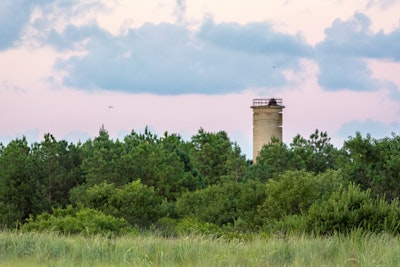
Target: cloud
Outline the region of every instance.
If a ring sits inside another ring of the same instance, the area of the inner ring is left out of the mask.
[[[62,1],[64,0],[37,0],[33,1],[17,0],[2,0],[0,3],[0,51],[5,50],[14,46],[21,42],[25,34],[34,36],[36,37],[45,35],[49,27],[59,26],[64,23],[60,21],[64,19],[70,19],[69,23],[74,19],[86,16],[89,10],[93,11],[95,10],[99,11],[105,9],[104,5],[100,2],[96,0],[86,1],[82,3],[78,0]],[[33,12],[37,10],[37,14]]]
[[[366,61],[362,59],[353,57],[342,57],[338,58],[334,56],[327,55],[319,60],[320,73],[318,79],[318,84],[326,89],[331,90],[349,89],[356,91],[366,91],[376,89],[378,86],[378,82],[371,78],[371,71],[368,67]]]
[[[2,0],[0,3],[0,50],[4,50],[13,46],[15,42],[19,40],[21,34],[24,28],[29,21],[31,12],[34,6],[33,1],[15,0]],[[37,1],[40,2],[46,2],[44,1]]]
[[[84,42],[87,41],[91,38],[92,42],[96,39],[101,39],[106,40],[111,38],[111,35],[105,31],[101,29],[95,25],[82,25],[84,26],[67,25],[64,29],[61,34],[54,29],[50,30],[46,36],[42,36],[38,39],[43,43],[51,44],[55,48],[60,51],[67,50],[84,49]]]
[[[262,22],[242,24],[236,23],[215,23],[211,17],[206,17],[196,31],[185,24],[186,0],[175,0],[177,24],[163,23],[158,24],[146,23],[138,28],[132,28],[119,35],[115,35],[100,27],[94,14],[108,10],[101,2],[94,0],[83,3],[79,1],[59,1],[41,0],[24,6],[22,0],[12,1],[6,0],[3,4],[1,20],[13,22],[11,26],[0,27],[0,49],[6,49],[18,41],[29,20],[34,39],[44,46],[52,46],[59,51],[72,51],[76,55],[68,58],[60,57],[55,65],[56,70],[66,75],[63,81],[63,85],[83,90],[103,90],[170,95],[191,93],[212,94],[221,94],[231,92],[239,92],[249,88],[277,90],[290,84],[285,73],[298,71],[300,67],[299,60],[304,58],[313,59],[319,64],[318,84],[325,89],[332,91],[339,90],[368,91],[377,89],[382,83],[372,77],[372,73],[367,63],[368,59],[400,61],[398,50],[400,37],[400,27],[389,33],[371,31],[371,19],[364,14],[356,13],[348,20],[337,19],[325,30],[326,38],[314,47],[307,43],[300,34],[288,34],[277,31],[272,23]],[[32,10],[38,7],[42,11],[32,18]],[[386,1],[388,6],[392,1]]]
[[[246,53],[270,55],[274,55],[278,54],[297,57],[309,57],[312,53],[312,49],[300,35],[289,35],[274,31],[269,23],[251,23],[243,25],[235,23],[227,23],[215,24],[211,19],[207,19],[203,24],[199,33],[200,38],[224,49],[230,49]]]
[[[184,0],[176,0],[176,3],[175,14],[177,18],[177,22],[180,23],[184,22],[184,19],[186,11],[186,1]]]
[[[83,56],[78,56],[61,61],[57,65],[58,70],[67,70],[68,74],[64,81],[65,85],[86,90],[100,89],[125,91],[135,93],[143,92],[161,94],[203,93],[208,94],[213,94],[242,91],[247,88],[274,87],[284,86],[288,82],[282,72],[286,68],[297,69],[299,58],[310,56],[311,48],[298,36],[293,36],[274,32],[268,24],[264,23],[248,24],[244,26],[233,24],[218,25],[208,20],[198,32],[194,32],[181,25],[163,23],[155,25],[148,23],[137,29],[131,29],[124,35],[114,36],[94,26],[76,27],[68,27],[60,34],[54,31],[48,38],[58,48],[70,48],[74,43],[87,39],[85,49],[87,53]]]
[[[325,30],[326,37],[324,41],[318,44],[316,48],[319,54],[328,54],[343,57],[343,56],[388,59],[396,61],[400,61],[400,55],[398,51],[400,36],[400,27],[387,34],[382,31],[376,33],[370,32],[371,20],[367,16],[361,13],[357,13],[347,21],[337,20],[334,21],[331,27]]]
[[[325,29],[326,37],[324,41],[316,45],[316,58],[320,67],[319,84],[329,90],[334,90],[347,89],[359,91],[375,89],[378,87],[377,81],[371,78],[371,71],[368,67],[366,59],[380,59],[385,60],[400,61],[400,55],[398,51],[400,36],[400,29],[396,29],[390,33],[386,34],[381,31],[376,33],[370,31],[371,20],[362,13],[356,13],[349,21],[335,20],[330,28]]]
[[[391,122],[393,123],[386,124],[382,122],[370,119],[364,120],[366,121],[353,120],[343,124],[339,130],[334,134],[343,138],[344,139],[348,139],[348,137],[356,136],[355,135],[356,132],[359,132],[364,135],[369,134],[374,138],[378,139],[380,138],[389,137],[393,133],[399,134],[400,123],[396,122]]]
[[[367,4],[367,7],[370,8],[376,6],[378,6],[383,9],[387,9],[399,3],[398,2],[397,0],[369,0]]]

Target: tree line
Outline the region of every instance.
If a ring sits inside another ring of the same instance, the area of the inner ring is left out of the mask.
[[[162,136],[157,136],[146,128],[142,134],[133,131],[122,140],[112,140],[107,132],[102,126],[97,137],[77,144],[57,140],[50,134],[46,134],[43,141],[29,144],[25,137],[13,140],[5,146],[0,144],[0,228],[20,228],[27,231],[36,230],[49,230],[67,233],[81,233],[125,232],[134,229],[155,229],[170,234],[192,231],[216,234],[230,232],[307,232],[326,234],[358,228],[375,232],[385,231],[397,234],[400,230],[400,208],[397,201],[400,196],[400,137],[394,134],[390,137],[375,139],[369,135],[363,136],[359,133],[345,141],[340,149],[332,145],[326,132],[315,131],[307,139],[297,134],[289,145],[274,139],[262,149],[256,163],[247,160],[236,143],[231,141],[226,132],[207,132],[202,128],[186,142],[179,135],[166,133]]]

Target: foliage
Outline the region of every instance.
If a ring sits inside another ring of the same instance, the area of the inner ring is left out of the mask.
[[[102,127],[99,132],[99,136],[92,141],[90,140],[85,143],[82,149],[85,156],[82,163],[82,170],[84,174],[85,181],[88,186],[92,186],[106,181],[118,185],[122,185],[131,181],[131,176],[132,174],[123,158],[124,153],[125,153],[123,144],[120,142],[111,140],[107,131]]]
[[[69,191],[76,186],[84,183],[80,166],[82,159],[82,155],[79,149],[79,145],[68,144],[66,141],[58,141],[50,134],[45,134],[44,139],[41,143],[35,144],[32,149],[32,154],[35,158],[38,165],[36,167],[39,171],[45,186],[46,186],[46,197],[47,201],[51,207],[65,206],[65,205],[69,204],[68,197]]]
[[[351,184],[346,188],[341,186],[338,191],[333,192],[329,199],[325,201],[313,204],[310,208],[307,214],[307,218],[309,230],[321,234],[332,233],[336,231],[346,233],[353,229],[360,228],[367,231],[374,232],[379,232],[383,231],[391,233],[399,233],[400,229],[400,209],[398,200],[390,202],[385,201],[382,197],[372,198],[369,190],[363,192],[358,185]]]
[[[290,146],[292,153],[293,151],[294,156],[293,158],[301,162],[301,167],[310,172],[319,173],[326,171],[328,169],[333,169],[335,168],[338,152],[330,142],[331,139],[328,136],[326,132],[319,132],[317,128],[314,133],[310,135],[309,139],[307,140],[299,135],[295,136]]]
[[[318,235],[330,235],[336,233],[342,233],[347,234],[354,230],[379,233],[384,232],[394,234],[400,233],[400,209],[398,200],[394,200],[390,202],[386,201],[383,197],[372,197],[370,191],[362,191],[358,185],[351,184],[348,186],[341,186],[336,190],[325,200],[314,202],[307,211],[297,214],[292,214],[286,215],[278,219],[271,220],[264,228],[265,231],[272,233],[278,232],[290,234],[297,233],[312,233]]]
[[[51,209],[46,197],[46,188],[44,178],[41,174],[37,158],[33,157],[31,148],[29,147],[25,138],[13,140],[2,150],[0,160],[0,220],[3,225],[12,227],[19,223],[23,222],[24,219],[28,218],[29,214],[38,214],[46,210]]]
[[[256,164],[252,165],[246,174],[247,179],[253,179],[265,182],[279,174],[285,171],[292,170],[303,169],[299,162],[293,159],[294,155],[289,149],[288,146],[281,141],[275,138],[273,138],[271,142],[265,145],[260,152],[260,154],[257,158]]]
[[[125,137],[123,142],[111,140],[106,130],[101,129],[97,138],[93,141],[89,141],[83,146],[86,156],[82,164],[82,169],[85,175],[86,185],[91,186],[105,182],[112,183],[117,186],[121,186],[135,180],[140,179],[142,183],[155,189],[160,196],[165,197],[169,200],[175,200],[182,192],[191,191],[205,186],[202,177],[193,166],[189,154],[189,146],[177,135],[170,135],[166,132],[163,138],[158,137],[146,128],[142,135],[133,131]]]
[[[81,204],[85,207],[98,210],[104,213],[120,218],[124,218],[130,225],[135,226],[148,227],[159,219],[163,215],[163,211],[161,208],[162,201],[161,197],[157,195],[153,189],[141,183],[140,179],[119,187],[105,182],[86,189],[83,193],[79,191],[75,193],[72,193],[73,202],[76,203]]]
[[[190,159],[187,145],[181,140],[179,136],[165,134],[163,138],[159,138],[146,129],[144,134],[138,134],[133,132],[124,139],[128,153],[124,159],[129,165],[134,179],[140,179],[142,183],[148,186],[154,187],[158,194],[170,200],[175,200],[182,192],[191,191],[204,186],[202,178],[193,166]]]
[[[183,217],[190,217],[198,219],[201,221],[212,223],[220,226],[230,224],[234,225],[237,220],[243,220],[247,222],[248,226],[256,224],[258,217],[257,206],[261,204],[265,197],[265,193],[263,184],[258,182],[250,182],[242,183],[229,181],[222,184],[210,186],[204,189],[196,191],[191,193],[187,193],[177,200],[176,209],[179,215]]]
[[[57,208],[52,210],[52,214],[46,213],[42,213],[35,218],[31,215],[22,228],[23,231],[44,231],[59,232],[65,234],[106,234],[110,233],[117,234],[121,233],[127,230],[128,223],[123,219],[107,215],[97,210],[82,207],[74,208],[70,205],[65,208]]]
[[[193,165],[202,175],[209,186],[221,182],[221,177],[226,176],[230,177],[235,181],[244,171],[245,166],[247,165],[245,157],[241,153],[240,149],[236,143],[232,143],[227,136],[226,132],[222,131],[215,133],[206,132],[201,128],[196,135],[193,136],[191,140],[191,156],[193,159]]]
[[[339,172],[335,171],[330,171],[316,175],[312,173],[304,171],[288,171],[278,176],[277,180],[270,179],[266,184],[266,197],[265,201],[259,210],[260,214],[264,219],[269,220],[279,219],[287,215],[300,214],[307,212],[308,208],[314,203],[323,199],[330,195],[343,181],[343,180]]]
[[[363,137],[357,132],[355,137],[350,137],[344,144],[342,151],[343,155],[342,158],[341,167],[348,179],[360,185],[363,190],[370,189],[372,194],[375,196],[379,195],[384,196],[388,199],[400,198],[400,137],[393,134],[392,138],[372,139],[370,135]]]
[[[5,201],[3,200],[1,201],[0,202],[0,230],[3,228],[18,228],[21,223],[22,223],[22,219],[25,217],[24,212],[23,210],[19,210],[17,204],[9,201]]]
[[[65,209],[71,204],[100,212],[105,216],[122,219],[131,226],[169,231],[176,236],[177,230],[207,233],[214,232],[234,238],[245,234],[263,229],[269,234],[276,232],[290,233],[297,232],[329,233],[357,228],[365,231],[398,233],[398,213],[397,200],[400,196],[400,137],[395,135],[381,139],[374,139],[368,134],[365,138],[359,133],[348,139],[340,150],[333,147],[326,132],[315,131],[308,139],[297,135],[289,145],[275,139],[263,147],[255,163],[246,160],[238,145],[230,140],[225,131],[211,133],[201,129],[188,141],[184,141],[179,135],[166,133],[159,137],[146,128],[142,134],[133,131],[121,140],[112,140],[103,126],[97,137],[82,144],[68,144],[65,140],[58,141],[50,134],[46,134],[43,141],[29,144],[25,137],[14,140],[5,146],[0,143],[0,228],[19,228],[28,217],[32,226],[35,219],[43,214]],[[77,220],[71,215],[67,220]],[[348,188],[349,181],[354,183]]]
[[[272,178],[273,179],[282,172],[293,170],[303,170],[317,174],[330,169],[336,169],[339,152],[330,143],[330,139],[326,132],[319,132],[317,129],[307,140],[299,135],[295,136],[290,146],[275,138],[272,139],[271,142],[265,145],[260,152],[256,164],[251,167],[246,175],[247,177],[265,182]]]
[[[78,147],[63,141],[56,141],[52,135],[46,134],[42,143],[36,143],[29,147],[26,138],[17,139],[9,143],[6,147],[2,149],[0,159],[0,216],[2,225],[15,225],[15,223],[20,222],[27,218],[29,214],[35,215],[45,211],[49,211],[53,207],[69,205],[68,194],[71,189],[83,182],[80,169],[81,157]]]

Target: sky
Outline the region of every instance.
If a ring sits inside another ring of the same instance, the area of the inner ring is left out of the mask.
[[[176,133],[188,141],[201,128],[209,132],[226,131],[231,140],[239,145],[249,159],[252,154],[252,100],[256,98],[283,98],[283,141],[289,144],[298,133],[306,138],[317,129],[328,133],[332,143],[340,148],[346,140],[357,132],[377,138],[390,137],[392,133],[399,134],[400,118],[400,0],[296,0],[145,0],[35,0],[1,0],[0,6],[0,143],[7,144],[11,140],[25,136],[31,142],[41,141],[45,133],[51,133],[58,139],[75,143],[96,137],[102,124],[113,139],[121,139],[132,131],[141,132],[147,127],[155,134]]]

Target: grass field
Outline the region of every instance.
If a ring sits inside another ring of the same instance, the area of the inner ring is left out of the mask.
[[[400,266],[400,238],[384,234],[378,235],[355,232],[346,236],[342,235],[336,235],[328,237],[292,236],[255,237],[248,241],[217,239],[205,236],[187,236],[176,238],[164,238],[155,234],[126,235],[121,237],[111,238],[99,236],[66,236],[48,233],[24,233],[5,231],[0,233],[0,266],[125,266],[375,266]]]

